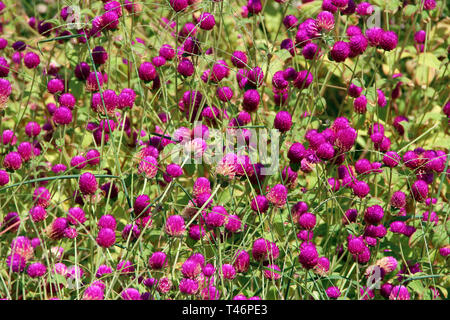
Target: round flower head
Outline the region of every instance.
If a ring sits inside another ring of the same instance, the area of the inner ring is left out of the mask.
[[[365,250],[366,247],[361,237],[353,237],[355,238],[351,238],[348,242],[348,249],[351,254],[357,255],[361,253]]]
[[[85,62],[80,62],[75,68],[74,73],[76,78],[80,80],[86,80],[88,77],[90,73],[90,65]]]
[[[47,84],[47,90],[52,94],[60,93],[64,91],[64,82],[60,79],[51,79]]]
[[[320,56],[320,49],[318,45],[314,43],[309,43],[305,45],[302,50],[302,55],[303,55],[305,59],[309,60],[316,59]]]
[[[198,292],[199,286],[197,281],[192,279],[186,278],[182,278],[184,279],[180,280],[179,287],[180,292],[185,294],[192,295],[196,294]]]
[[[102,87],[105,79],[101,72],[96,72],[98,73],[92,72],[90,72],[86,80],[86,89],[88,92],[92,92],[99,91],[100,87]]]
[[[10,82],[6,79],[0,79],[0,111],[3,109],[6,104],[8,100],[12,90]]]
[[[255,112],[258,108],[260,101],[260,96],[258,91],[254,89],[249,89],[251,90],[247,90],[244,94],[243,102],[243,106],[244,110],[250,113]]]
[[[328,287],[326,290],[326,292],[327,296],[331,299],[336,299],[340,297],[341,295],[341,293],[338,287]]]
[[[6,262],[8,269],[7,268],[8,272],[10,270],[13,272],[19,273],[23,271],[24,270],[26,265],[26,261],[21,255],[17,254],[12,254],[7,257]]]
[[[361,2],[363,3],[359,3],[356,8],[356,13],[361,16],[367,16],[372,14],[374,9],[373,10],[373,6],[370,3],[366,2]]]
[[[28,266],[27,273],[31,278],[38,278],[43,276],[47,273],[47,269],[45,265],[39,262],[34,262],[36,263],[33,263]]]
[[[399,163],[401,161],[401,157],[395,152],[394,151],[390,151],[386,153],[383,158],[383,163],[387,166],[391,168],[396,167]]]
[[[211,212],[208,212],[205,217],[205,222],[207,226],[212,228],[219,227],[223,225],[228,214],[224,207],[220,206],[216,206],[211,209]]]
[[[410,300],[410,294],[407,288],[408,287],[406,287],[402,285],[397,285],[399,286],[394,286],[391,291],[389,296],[389,300]]]
[[[286,187],[282,184],[278,184],[273,187],[269,191],[266,196],[267,200],[275,206],[280,208],[284,206],[286,204],[288,191]]]
[[[18,229],[20,225],[20,218],[17,212],[10,212],[4,216],[3,220],[1,224],[2,229],[9,229],[10,232],[16,232]]]
[[[233,280],[236,276],[236,271],[232,264],[225,264],[223,265],[222,266],[222,274],[223,278],[229,280]]]
[[[276,115],[274,121],[274,128],[279,130],[281,132],[285,132],[289,131],[292,126],[292,118],[289,112],[287,111],[279,111]]]
[[[378,205],[374,205],[372,206],[367,208],[364,217],[365,221],[370,224],[376,225],[380,223],[383,218],[384,214],[384,211],[382,207]]]
[[[331,31],[334,27],[335,23],[334,19],[334,15],[328,11],[321,11],[317,16],[316,21],[317,27],[323,30],[327,31]]]
[[[247,56],[244,52],[240,51],[234,51],[231,57],[231,61],[234,66],[238,68],[245,68],[247,65]]]
[[[56,124],[65,125],[70,124],[72,121],[72,113],[70,109],[66,107],[62,106],[58,108],[57,108],[54,113],[53,116],[53,120]]]
[[[85,216],[85,212],[81,208],[77,207],[74,207],[69,209],[67,217],[69,223],[73,225],[77,225],[82,224],[87,220]]]
[[[256,213],[263,213],[267,211],[269,207],[269,202],[265,196],[261,195],[257,195],[252,201],[251,205],[251,209]]]
[[[248,270],[250,263],[250,258],[249,254],[245,251],[244,250],[240,250],[236,253],[235,258],[233,265],[237,271],[235,272],[244,273]]]
[[[148,262],[151,269],[155,270],[159,270],[167,266],[167,257],[165,253],[163,252],[158,252],[160,251],[153,253],[151,257],[149,258]]]
[[[116,219],[111,215],[104,215],[102,216],[101,216],[97,224],[98,228],[100,229],[104,228],[108,228],[114,230],[116,229],[116,224],[117,226]]]
[[[14,254],[18,254],[22,256],[27,261],[33,258],[34,253],[34,249],[32,246],[31,242],[27,237],[23,236],[19,236],[15,238],[14,238],[11,243],[11,253]]]
[[[6,171],[2,170],[0,170],[0,186],[4,186],[8,184],[10,180],[9,175]]]
[[[352,37],[353,36],[362,34],[362,31],[360,27],[356,25],[351,25],[347,27],[346,33],[348,37]]]
[[[311,230],[315,227],[316,223],[316,216],[313,214],[308,212],[301,215],[300,216],[298,220],[298,223],[299,225],[302,229]]]
[[[297,26],[298,24],[298,19],[293,15],[286,15],[283,19],[283,25],[288,29],[290,29]]]
[[[202,13],[198,19],[199,25],[200,23],[200,28],[204,30],[212,30],[215,25],[215,20],[214,15],[210,14],[212,13],[205,12],[203,13]]]
[[[282,274],[281,269],[275,264],[270,264],[265,267],[263,273],[265,278],[271,280],[277,280],[281,278]]]
[[[400,191],[397,191],[393,193],[393,194],[390,201],[391,206],[395,207],[396,208],[402,208],[406,206],[406,196],[404,192]]]
[[[94,93],[92,96],[91,102],[91,106],[92,110],[98,113],[104,114],[107,113],[111,116],[114,112],[114,111],[118,104],[118,97],[115,91],[111,90],[107,89],[109,90],[106,90],[101,93]]]
[[[387,51],[390,51],[396,48],[398,42],[398,38],[396,33],[393,31],[383,31],[383,33],[381,34],[379,46],[383,49]]]
[[[97,244],[102,247],[104,248],[108,248],[112,246],[115,243],[116,239],[115,231],[111,229],[107,228],[101,228],[98,233],[96,240]]]
[[[299,72],[298,71],[296,79],[294,80],[293,85],[297,88],[301,90],[309,87],[313,80],[313,75],[309,72],[307,70],[303,70]]]
[[[27,52],[24,57],[24,63],[27,68],[32,69],[36,68],[39,64],[40,63],[40,59],[38,55],[33,52]]]
[[[92,56],[93,60],[96,65],[100,65],[105,64],[108,58],[108,55],[105,49],[101,46],[97,46],[92,49]]]
[[[237,232],[241,229],[242,225],[242,222],[240,218],[236,215],[231,214],[227,216],[225,222],[225,229],[230,232],[232,233],[236,233]]]
[[[411,193],[415,200],[419,202],[421,202],[425,201],[428,196],[428,190],[429,192],[428,185],[425,181],[421,180],[416,180],[411,187]]]
[[[318,261],[319,257],[315,246],[311,243],[303,243],[301,246],[300,250],[299,261],[304,268],[307,269],[311,269],[318,264]]]
[[[182,11],[188,7],[188,1],[186,0],[170,0],[169,3],[172,8],[175,12],[179,12]]]
[[[361,54],[365,52],[366,48],[367,48],[368,42],[364,35],[360,34],[362,35],[357,35],[353,36],[349,39],[350,55],[348,56],[353,57],[354,57]]]
[[[92,173],[86,172],[80,176],[79,181],[79,187],[82,193],[88,195],[94,194],[98,188],[98,183],[95,177]]]
[[[133,288],[126,288],[128,289],[124,289],[121,293],[121,296],[123,300],[142,300],[141,297],[141,296],[138,290]]]
[[[144,174],[146,178],[151,179],[155,177],[158,171],[158,163],[156,159],[154,157],[150,156],[145,156],[139,164],[138,169],[138,173],[143,174]]]
[[[95,276],[96,274],[96,278],[100,278],[104,276],[105,275],[112,274],[113,271],[112,268],[106,265],[100,265],[97,270]]]
[[[177,69],[178,72],[182,75],[186,77],[187,77],[191,76],[194,72],[194,66],[190,59],[184,58],[179,62]]]
[[[104,298],[104,293],[102,288],[96,285],[90,285],[92,286],[87,287],[84,293],[83,292],[83,296],[82,300],[103,300]]]
[[[339,41],[335,42],[330,52],[330,55],[333,60],[337,62],[343,62],[349,56],[350,52],[350,47],[348,43],[343,41]]]
[[[10,69],[9,63],[8,63],[6,59],[2,57],[0,57],[0,77],[2,77],[3,78],[8,76]]]
[[[124,88],[121,92],[118,97],[118,101],[117,108],[122,109],[128,107],[131,109],[133,106],[136,98],[136,94],[133,89],[128,88]]]
[[[165,230],[168,235],[178,237],[183,235],[185,231],[185,222],[182,216],[178,215],[172,215],[167,218],[165,226]]]
[[[415,33],[414,38],[415,42],[420,44],[425,43],[426,37],[426,31],[422,30],[420,30]]]
[[[354,104],[353,102],[355,112],[362,114],[366,113],[367,109],[367,98],[363,95],[360,96],[354,100]]]
[[[228,102],[232,99],[233,95],[233,92],[231,88],[227,87],[219,87],[216,92],[216,95],[219,100],[223,102]]]
[[[37,188],[36,188],[33,194],[33,200],[34,204],[45,208],[49,206],[51,199],[51,195],[49,191],[44,187],[39,187]]]
[[[201,292],[201,296],[203,300],[218,300],[220,296],[220,292],[219,291],[216,287],[212,286],[211,286],[204,288]],[[249,0],[251,1],[253,0]]]
[[[353,185],[352,187],[354,194],[360,198],[363,198],[369,194],[370,190],[370,188],[368,184],[364,181],[356,181]]]
[[[336,7],[339,8],[344,8],[348,5],[349,1],[350,0],[331,0],[331,4]]]

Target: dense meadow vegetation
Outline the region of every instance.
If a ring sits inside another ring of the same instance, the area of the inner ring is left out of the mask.
[[[449,287],[450,109],[449,70],[450,22],[446,0],[323,0],[303,1],[281,0],[102,0],[0,0],[0,300],[112,300],[166,300],[170,299],[237,300],[424,300],[447,299]]]

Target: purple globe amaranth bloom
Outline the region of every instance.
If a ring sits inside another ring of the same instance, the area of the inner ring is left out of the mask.
[[[87,195],[91,195],[95,193],[98,188],[98,183],[95,177],[92,173],[86,172],[80,176],[79,181],[79,187],[82,193]]]
[[[336,299],[340,297],[341,295],[341,293],[338,287],[328,287],[326,290],[326,292],[327,296],[331,299]]]
[[[109,229],[115,230],[117,225],[116,219],[111,215],[105,215],[101,216],[97,224],[97,225],[99,229],[106,228],[111,228]]]
[[[148,62],[143,62],[139,67],[138,72],[139,78],[145,82],[148,82],[152,81],[156,78],[157,74],[156,70],[152,63]]]
[[[319,256],[316,248],[314,244],[304,242],[300,247],[299,261],[304,268],[307,269],[311,269],[315,267],[318,263]]]
[[[213,14],[207,12],[203,12],[198,19],[199,24],[201,29],[206,30],[212,30],[215,25],[215,19]]]
[[[320,55],[320,48],[317,44],[313,43],[309,43],[305,45],[302,50],[302,55],[303,55],[305,59],[310,60],[317,59]]]
[[[248,270],[250,263],[250,258],[249,253],[243,250],[240,250],[236,253],[235,258],[233,265],[237,271],[235,272],[244,273]]]
[[[411,187],[411,193],[414,199],[419,202],[424,202],[428,196],[428,192],[429,190],[428,185],[425,181],[421,180],[416,180]]]
[[[267,211],[269,207],[269,202],[265,196],[261,195],[257,195],[252,201],[251,206],[252,210],[256,213],[263,213]]]
[[[61,79],[51,79],[47,84],[47,90],[52,94],[60,93],[64,91],[65,90],[64,83]]]
[[[276,115],[274,121],[274,128],[279,130],[279,131],[283,133],[289,131],[292,126],[292,118],[289,112],[287,111],[279,111]]]
[[[367,223],[375,225],[379,224],[383,218],[384,214],[384,211],[382,207],[378,205],[374,205],[368,208],[367,208],[365,213],[364,218],[366,222]]]
[[[276,207],[280,208],[284,206],[286,204],[288,191],[286,187],[282,184],[278,184],[273,187],[270,190],[267,194],[266,197],[269,201],[271,203]]]
[[[223,265],[222,266],[222,274],[223,278],[229,280],[233,280],[236,276],[236,271],[232,264],[225,264]]]
[[[298,24],[298,19],[293,15],[286,15],[283,19],[283,25],[288,29],[290,29],[296,27]]]
[[[232,64],[238,68],[244,68],[247,66],[247,62],[248,60],[247,56],[244,52],[240,51],[234,51],[231,57],[231,60]]]
[[[35,263],[30,264],[27,269],[27,274],[32,278],[38,278],[44,276],[47,272],[47,267],[43,264],[39,262],[35,262]]]
[[[361,16],[367,16],[372,14],[374,10],[372,5],[370,3],[366,2],[360,2],[356,7],[356,13]]]
[[[368,184],[364,181],[356,181],[353,185],[352,187],[354,194],[360,198],[363,198],[369,194],[370,190],[370,188]]]
[[[316,223],[316,216],[313,214],[308,212],[303,214],[298,218],[298,223],[301,229],[311,230],[315,227]]]
[[[101,46],[97,46],[92,49],[92,56],[93,60],[96,65],[100,65],[105,64],[108,58],[108,55],[105,49]]]
[[[170,236],[178,237],[183,235],[185,231],[185,222],[182,216],[178,215],[173,215],[168,217],[166,221],[165,228],[166,233]]]
[[[184,279],[180,280],[179,287],[180,292],[185,294],[192,295],[196,294],[198,292],[199,288],[198,282],[195,280],[187,278],[182,278]]]
[[[27,52],[24,57],[24,63],[27,68],[32,69],[36,68],[40,63],[40,59],[38,55],[33,52]]]
[[[104,248],[108,248],[112,246],[116,241],[116,237],[115,232],[113,229],[107,228],[101,228],[98,233],[96,240],[97,244],[102,247]]]
[[[407,288],[408,287],[406,287],[402,285],[398,285],[393,287],[389,295],[389,300],[410,300],[410,294]]]
[[[316,21],[316,25],[321,29],[327,31],[327,32],[332,30],[333,29],[335,24],[334,15],[328,11],[321,11],[317,16]]]
[[[384,155],[383,159],[383,163],[387,166],[391,168],[395,167],[400,163],[401,159],[401,157],[394,151],[389,151]]]
[[[367,109],[367,99],[365,95],[360,95],[359,97],[354,100],[353,104],[355,112],[362,114],[366,113]]]
[[[90,73],[90,65],[85,62],[80,62],[75,68],[74,73],[77,79],[82,80],[86,80],[88,77]]]
[[[402,208],[406,206],[406,196],[404,192],[400,191],[397,191],[393,193],[393,194],[390,201],[391,206],[395,207],[396,208]]]
[[[187,58],[183,58],[179,63],[177,69],[178,72],[182,75],[186,77],[187,77],[191,76],[194,72],[194,66],[192,62]]]
[[[13,272],[19,273],[23,271],[25,268],[26,264],[26,260],[21,255],[17,254],[12,254],[7,257],[6,262],[8,268],[8,272],[10,270]]]
[[[0,79],[0,111],[4,108],[7,102],[12,91],[12,88],[10,82],[6,79]]]
[[[182,11],[188,7],[188,1],[186,0],[170,0],[169,3],[172,8],[175,12],[179,12]]]
[[[293,82],[293,85],[297,88],[301,90],[309,87],[313,80],[313,75],[309,72],[306,70],[302,70],[297,73],[297,76]]]
[[[338,41],[336,42],[335,42],[330,52],[330,55],[333,60],[337,62],[343,62],[350,54],[350,47],[348,43],[343,41]]]
[[[168,263],[166,254],[163,252],[158,251],[158,252],[153,253],[151,257],[149,258],[148,263],[151,269],[156,270],[160,270],[164,268],[167,264]]]
[[[366,48],[367,48],[368,42],[364,35],[360,34],[362,35],[357,35],[353,36],[349,39],[349,43],[350,51],[349,57],[355,57],[365,52]]]
[[[244,110],[250,113],[255,112],[258,108],[260,101],[260,95],[258,91],[254,89],[249,89],[251,90],[247,90],[244,94],[243,101],[243,106]]]
[[[8,184],[10,180],[9,175],[5,170],[0,170],[0,186],[4,186]]]
[[[396,48],[397,47],[398,39],[397,34],[393,31],[383,31],[383,33],[381,34],[379,46],[383,49],[387,51],[390,51]]]

